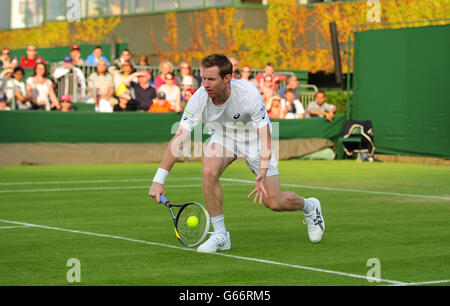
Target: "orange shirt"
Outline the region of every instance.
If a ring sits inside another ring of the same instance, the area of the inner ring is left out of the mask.
[[[167,100],[163,106],[161,106],[157,103],[153,103],[150,107],[148,112],[155,113],[167,113],[171,111],[171,105]]]

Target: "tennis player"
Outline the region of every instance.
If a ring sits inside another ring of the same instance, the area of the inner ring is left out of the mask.
[[[271,125],[268,114],[258,90],[253,83],[245,80],[232,80],[232,65],[228,58],[221,54],[210,54],[201,61],[203,84],[195,93],[187,104],[176,135],[171,140],[153,180],[149,195],[159,203],[161,194],[165,194],[164,183],[177,158],[182,152],[184,142],[189,139],[191,132],[198,123],[202,122],[213,131],[211,138],[204,153],[202,173],[203,181],[203,195],[211,220],[214,230],[210,238],[198,247],[199,252],[211,253],[231,249],[230,235],[226,228],[223,213],[223,195],[219,179],[227,167],[239,156],[244,156],[248,167],[256,176],[254,189],[249,193],[248,198],[254,196],[253,204],[262,203],[273,211],[303,211],[310,241],[315,243],[321,241],[325,226],[320,201],[315,198],[306,199],[293,192],[281,192],[277,163],[271,149]],[[253,127],[256,137],[249,136]]]

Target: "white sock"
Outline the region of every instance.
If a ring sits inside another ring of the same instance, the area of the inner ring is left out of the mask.
[[[214,232],[226,232],[226,229],[224,221],[224,216],[222,215],[218,215],[220,216],[212,217],[211,216],[211,220],[214,230]]]
[[[303,209],[304,214],[307,215],[309,214],[314,210],[315,206],[314,202],[309,199],[304,198],[305,204],[304,208]]]

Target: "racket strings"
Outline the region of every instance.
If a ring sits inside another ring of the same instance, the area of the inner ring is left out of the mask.
[[[200,242],[204,238],[205,232],[209,230],[209,228],[206,228],[208,224],[207,216],[203,208],[199,205],[195,204],[192,204],[185,207],[180,212],[178,216],[177,226],[177,230],[181,240],[188,246],[194,246]],[[198,225],[194,227],[189,227],[187,223],[188,218],[192,216],[197,217],[198,221]]]

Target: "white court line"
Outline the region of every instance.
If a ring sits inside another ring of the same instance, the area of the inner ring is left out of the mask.
[[[361,193],[385,195],[430,199],[434,199],[450,201],[450,197],[400,193],[354,189],[319,186],[303,185],[282,183],[279,185],[286,187],[302,188],[322,190],[345,192]],[[65,184],[88,183],[106,183],[110,182],[114,183],[119,182],[133,182],[148,181],[150,185],[145,187],[147,188],[150,186],[151,180],[149,179],[122,179],[118,180],[90,180],[68,181],[62,181],[18,182],[6,182],[0,183],[0,185],[15,185],[38,184]],[[138,186],[126,186],[124,187],[91,187],[69,188],[44,189],[22,190],[0,190],[0,193],[30,192],[49,191],[49,192],[56,191],[76,191],[99,190],[128,189],[139,189],[144,187]],[[220,181],[227,181],[239,183],[252,184],[256,183],[252,180],[247,180],[228,178],[221,178]],[[173,181],[194,180],[201,180],[201,177],[189,177],[185,178],[168,178],[168,181],[175,180]],[[187,187],[195,187],[197,186],[183,185]],[[175,186],[169,186],[172,188],[178,188]],[[169,187],[168,185],[164,187]]]
[[[0,190],[0,194],[3,193],[24,193],[47,192],[52,192],[75,191],[94,191],[113,190],[136,189],[149,189],[151,185],[147,185],[143,186],[125,186],[107,187],[103,186],[97,187],[80,187],[66,188],[34,189],[28,189],[24,190],[20,189],[12,190]],[[163,186],[167,189],[168,188],[200,188],[203,186],[200,184],[188,184],[186,185],[167,185]],[[226,184],[221,187],[234,186],[239,186],[242,184]]]
[[[14,221],[0,219],[0,222],[27,226],[31,226],[37,228],[81,234],[86,235],[107,238],[115,239],[133,242],[155,246],[157,246],[179,250],[185,251],[196,252],[195,249],[159,243],[113,235],[102,234],[69,229],[60,228],[47,226]],[[360,279],[368,280],[367,276],[337,271],[323,269],[299,265],[296,265],[273,261],[255,258],[234,255],[223,253],[213,253],[209,255],[219,256],[237,259],[268,264],[287,267],[297,269],[317,272],[342,276]],[[408,285],[408,283],[385,279],[379,279],[371,278],[371,279],[395,285]]]
[[[19,225],[17,226],[1,226],[0,229],[8,229],[19,228],[23,228],[30,227],[32,226],[24,225]]]
[[[375,191],[367,190],[363,190],[343,188],[328,187],[318,186],[303,185],[293,184],[282,183],[279,185],[286,187],[304,188],[321,190],[336,191],[373,194],[386,195],[405,197],[410,197],[430,199],[436,199],[450,201],[450,197],[436,196],[425,195],[415,194],[410,194],[390,192]],[[221,181],[238,182],[242,183],[255,184],[255,182],[251,180],[246,180],[227,178],[221,178]]]
[[[128,182],[147,182],[151,183],[153,178],[146,178],[144,179],[107,179],[87,180],[83,180],[61,181],[36,181],[14,182],[0,182],[0,186],[21,185],[36,185],[57,184],[78,184],[78,183],[82,184],[87,183],[87,184],[94,183],[105,183]],[[200,180],[202,177],[193,177],[191,178],[168,178],[167,181],[172,181],[172,180],[176,181],[191,180]]]

